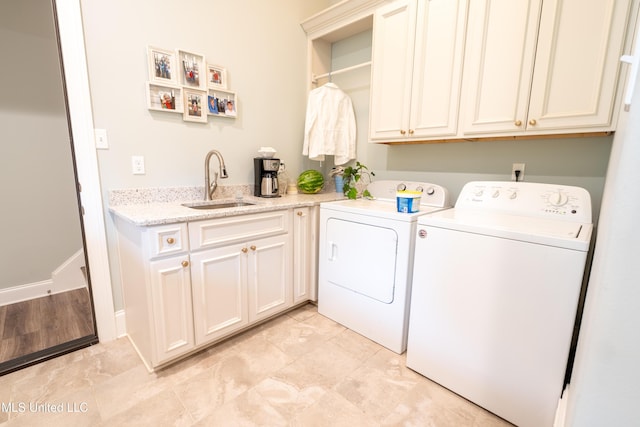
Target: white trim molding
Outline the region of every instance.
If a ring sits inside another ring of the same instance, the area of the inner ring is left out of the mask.
[[[83,221],[92,292],[99,340],[110,341],[117,338],[115,314],[110,275],[102,198],[97,157],[94,141],[94,128],[82,22],[80,0],[55,0],[66,87],[78,178],[82,188],[80,198],[84,212]]]

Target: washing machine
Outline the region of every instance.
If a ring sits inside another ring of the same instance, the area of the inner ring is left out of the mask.
[[[372,195],[372,199],[345,200],[322,203],[320,207],[318,313],[329,318],[399,354],[406,350],[408,318],[416,227],[418,218],[449,207],[449,193],[443,186],[422,182],[383,180],[370,183],[367,188]],[[421,191],[419,210],[413,213],[399,213],[396,204],[396,194],[397,190]]]
[[[483,182],[466,183],[452,209],[419,218],[416,233],[415,265],[406,364],[412,369],[499,416],[521,427],[551,427],[563,388],[576,314],[592,232],[591,201],[587,191],[579,187],[521,182]]]

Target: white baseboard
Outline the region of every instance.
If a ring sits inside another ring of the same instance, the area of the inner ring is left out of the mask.
[[[564,427],[566,422],[566,414],[568,398],[569,390],[569,385],[567,385],[564,390],[558,404],[557,408],[554,422],[553,427]]]
[[[117,338],[120,338],[126,336],[126,320],[125,311],[123,310],[118,310],[120,311],[116,311],[115,315],[116,325],[116,334]]]
[[[55,294],[85,287],[87,287],[87,282],[81,268],[85,265],[84,251],[81,249],[68,259],[52,273],[51,279],[12,287],[0,290],[0,306],[16,303]]]

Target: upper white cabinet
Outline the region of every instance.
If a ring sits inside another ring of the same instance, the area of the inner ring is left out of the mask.
[[[485,136],[553,134],[604,131],[612,131],[619,69],[619,58],[622,54],[630,9],[631,0],[601,0],[595,1],[573,0],[475,0],[470,3],[464,63],[463,91],[461,103],[463,136]]]
[[[418,0],[399,0],[378,9],[374,16],[370,118],[370,141],[377,142],[402,141],[435,137],[454,137],[457,132],[458,113],[467,8],[467,1],[437,0],[426,1]]]

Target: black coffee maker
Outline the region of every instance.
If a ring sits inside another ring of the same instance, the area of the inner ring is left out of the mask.
[[[254,158],[255,176],[255,180],[254,195],[260,197],[279,197],[278,184],[278,171],[280,167],[280,159],[259,157],[260,158]]]

